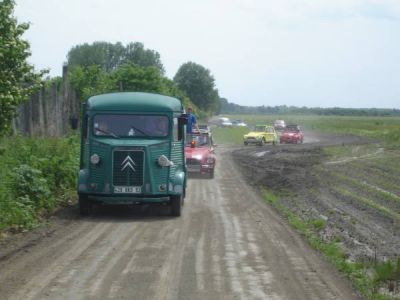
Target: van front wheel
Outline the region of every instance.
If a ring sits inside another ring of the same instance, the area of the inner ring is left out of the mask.
[[[182,205],[183,203],[182,199],[182,195],[173,195],[175,196],[170,196],[171,206],[171,215],[174,216],[181,216]]]
[[[88,216],[91,212],[91,207],[92,205],[90,201],[86,195],[79,195],[79,211],[81,216]]]

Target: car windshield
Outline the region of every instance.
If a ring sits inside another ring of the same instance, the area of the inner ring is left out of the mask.
[[[166,137],[169,133],[169,124],[167,116],[158,115],[154,115],[112,114],[96,114],[93,119],[93,134],[97,136],[126,137]]]
[[[259,132],[264,132],[265,130],[265,126],[256,126],[254,131]]]
[[[298,127],[294,126],[287,126],[285,129],[285,131],[290,132],[297,132],[299,131]]]
[[[189,145],[191,145],[192,141],[194,141],[196,146],[198,147],[203,146],[207,146],[210,144],[210,140],[208,135],[204,135],[204,134],[202,135],[192,135],[190,140],[190,138],[189,137],[186,141],[186,144]]]

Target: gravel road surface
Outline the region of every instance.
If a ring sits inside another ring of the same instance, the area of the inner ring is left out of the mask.
[[[100,207],[90,218],[79,218],[77,207],[64,208],[50,220],[48,224],[31,232],[7,238],[0,244],[0,299],[222,299],[360,299],[346,280],[314,250],[309,247],[297,233],[288,226],[284,220],[265,204],[254,188],[245,181],[232,158],[232,148],[222,146],[217,149],[218,164],[214,180],[198,178],[190,178],[182,218],[169,217],[168,207]]]

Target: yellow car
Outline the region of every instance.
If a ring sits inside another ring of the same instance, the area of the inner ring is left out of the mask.
[[[252,131],[248,133],[243,136],[244,144],[245,145],[252,144],[256,144],[261,146],[265,144],[266,143],[271,143],[275,146],[278,141],[278,137],[275,130],[273,126],[263,125],[256,125],[253,131]]]

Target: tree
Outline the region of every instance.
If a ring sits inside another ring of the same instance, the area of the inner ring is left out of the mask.
[[[68,53],[68,65],[72,67],[72,66],[76,66],[87,67],[94,65],[100,66],[105,72],[110,72],[119,66],[123,57],[124,57],[125,50],[124,46],[120,43],[112,44],[107,42],[103,42],[95,42],[91,45],[87,43],[73,47]]]
[[[33,66],[28,63],[27,59],[30,55],[30,47],[29,43],[21,38],[23,34],[30,26],[24,23],[18,24],[16,19],[13,16],[15,2],[12,0],[4,0],[0,2],[0,136],[10,131],[11,127],[11,122],[16,113],[16,108],[40,87],[40,82],[44,71],[37,73],[34,70]]]
[[[208,111],[213,111],[219,107],[218,103],[219,99],[218,92],[215,88],[215,81],[209,70],[200,65],[193,62],[189,62],[182,65],[181,66],[174,77],[174,81],[181,90],[183,90],[193,103],[197,105],[200,109]]]
[[[114,89],[121,91],[136,91],[157,93],[161,93],[163,89],[163,83],[162,76],[159,70],[155,67],[143,67],[137,66],[133,64],[125,64],[116,70],[112,75],[114,83]]]
[[[125,58],[122,63],[133,63],[139,66],[144,67],[151,67],[151,66],[155,67],[159,70],[161,74],[164,74],[164,68],[161,62],[160,55],[158,52],[149,49],[145,49],[143,44],[138,42],[130,43],[126,46],[125,51]]]
[[[162,94],[165,95],[169,96],[174,97],[181,100],[184,106],[185,107],[194,106],[194,105],[183,91],[178,88],[174,81],[167,78],[168,77],[163,77],[163,87]],[[197,107],[194,107],[194,111],[197,111]]]
[[[87,43],[73,47],[68,53],[67,57],[69,66],[73,67],[74,66],[88,67],[94,65],[100,66],[105,72],[111,72],[128,63],[134,64],[143,67],[156,67],[163,75],[164,69],[161,62],[159,53],[153,50],[145,49],[143,44],[138,42],[130,43],[125,47],[119,42],[114,44],[106,42],[97,41],[92,44]]]
[[[94,95],[112,91],[114,86],[114,82],[110,79],[110,75],[103,70],[99,65],[93,65],[85,68],[80,66],[76,66],[71,69],[69,73],[70,82],[75,89],[79,98],[82,100],[86,101],[89,97]]]
[[[93,65],[88,67],[74,66],[69,72],[70,82],[77,92],[78,97],[85,102],[91,96],[102,93],[124,91],[135,91],[157,93],[176,97],[182,100],[184,104],[189,103],[187,96],[177,88],[175,83],[162,75],[157,67],[142,67],[130,63],[120,66],[120,67],[111,73],[106,73],[99,65]]]

